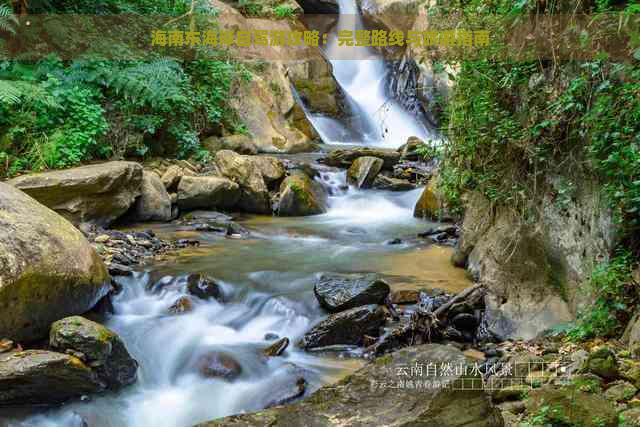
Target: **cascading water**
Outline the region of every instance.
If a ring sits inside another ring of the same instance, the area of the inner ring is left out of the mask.
[[[336,36],[337,32],[363,30],[364,26],[354,0],[339,0],[340,14],[335,34],[326,50],[326,55],[332,64],[334,76],[345,95],[353,116],[350,124],[353,132],[348,133],[337,131],[343,127],[337,120],[317,115],[309,115],[310,120],[326,144],[360,144],[392,148],[396,148],[405,143],[409,137],[416,136],[425,141],[435,139],[433,132],[408,112],[395,100],[387,94],[386,85],[389,74],[384,61],[372,48],[364,46],[340,46]]]

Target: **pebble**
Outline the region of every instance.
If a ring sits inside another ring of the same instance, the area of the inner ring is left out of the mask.
[[[97,243],[105,243],[109,241],[110,240],[110,236],[106,234],[102,234],[98,236],[93,240]]]

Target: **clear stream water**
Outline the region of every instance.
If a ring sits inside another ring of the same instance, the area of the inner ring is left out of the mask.
[[[322,385],[337,380],[362,365],[360,360],[335,353],[306,353],[293,344],[312,326],[325,317],[313,294],[313,284],[319,272],[377,272],[384,275],[394,288],[439,287],[457,291],[468,285],[464,272],[449,266],[447,249],[414,243],[388,244],[390,239],[415,234],[431,225],[412,217],[412,211],[422,189],[401,193],[347,188],[344,172],[325,171],[319,180],[330,190],[329,207],[327,214],[304,218],[244,217],[241,223],[253,232],[250,238],[241,240],[229,239],[210,233],[184,232],[170,224],[144,225],[164,237],[193,237],[201,241],[201,246],[157,261],[130,278],[119,278],[123,290],[114,300],[115,314],[104,323],[117,332],[140,365],[137,383],[117,393],[104,394],[49,410],[40,410],[4,417],[0,412],[0,427],[82,427],[84,422],[90,427],[184,427],[220,417],[264,408],[303,375],[307,382],[306,395]],[[312,118],[327,143],[353,143],[397,147],[412,135],[426,137],[429,132],[384,93],[386,74],[383,62],[370,51],[362,51],[370,60],[333,61],[335,75],[362,120],[357,129],[341,129],[329,119]],[[170,316],[166,310],[181,296],[186,295],[184,274],[203,271],[223,282],[226,302],[196,301],[193,312]],[[200,356],[213,350],[221,351],[234,357],[242,366],[242,375],[232,382],[202,377],[194,366]],[[283,356],[265,360],[259,352],[271,342],[264,338],[268,333],[290,338],[292,343]],[[355,16],[354,0],[339,0],[344,12]],[[155,282],[173,283],[154,292],[147,289]],[[338,26],[361,25],[360,21],[346,23],[341,21]],[[356,140],[346,139],[347,134],[357,134]]]

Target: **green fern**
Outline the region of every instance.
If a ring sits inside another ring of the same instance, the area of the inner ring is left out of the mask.
[[[50,95],[44,88],[37,84],[24,81],[4,80],[0,80],[0,105],[4,105],[11,106],[23,103],[26,104],[32,104],[38,102],[40,102],[50,107],[56,107],[58,105],[53,96]]]
[[[15,28],[18,24],[18,21],[16,17],[13,13],[13,10],[8,6],[0,3],[0,29],[14,35],[17,33]]]

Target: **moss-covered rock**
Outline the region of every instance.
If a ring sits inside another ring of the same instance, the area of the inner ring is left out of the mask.
[[[6,337],[18,341],[30,341],[45,337],[52,322],[67,316],[84,313],[92,308],[110,289],[108,273],[101,259],[80,231],[62,217],[14,187],[0,183],[0,337]]]
[[[632,384],[628,382],[623,380],[619,380],[609,384],[604,396],[608,399],[614,402],[622,402],[630,400],[637,392],[637,388]]]
[[[573,387],[559,387],[545,386],[545,387],[531,391],[525,403],[529,414],[538,414],[545,407],[546,421],[554,425],[566,425],[586,427],[617,427],[618,417],[614,405],[602,396],[578,391]]]
[[[399,427],[420,426],[461,427],[503,427],[503,419],[498,409],[493,405],[485,391],[480,387],[473,389],[467,386],[473,382],[480,383],[480,378],[472,375],[470,369],[461,369],[459,374],[453,370],[445,371],[441,369],[435,374],[423,370],[422,375],[405,376],[408,367],[417,365],[430,366],[463,366],[468,362],[459,350],[449,346],[431,344],[401,350],[377,359],[337,383],[325,386],[303,401],[287,406],[280,406],[255,413],[232,416],[200,425],[200,427],[229,426],[280,426],[295,427],[318,426],[395,426]],[[431,386],[438,381],[439,387]]]
[[[56,171],[26,175],[10,180],[9,183],[23,191],[41,203],[57,212],[75,224],[90,223],[104,226],[108,225],[125,213],[141,193],[142,173],[142,167],[134,162],[116,161]]]
[[[95,373],[79,359],[73,356],[49,351],[34,350],[0,354],[0,406],[13,406],[61,403],[69,399],[104,390],[104,386]]]
[[[614,353],[608,347],[602,347],[589,354],[589,355],[582,369],[584,372],[590,372],[608,380],[614,380],[619,378],[618,362]]]
[[[305,174],[296,170],[292,175],[286,178],[282,183],[280,187],[280,197],[277,214],[281,216],[304,216],[320,214],[326,212],[326,194],[320,184],[313,181]]]
[[[51,329],[49,342],[51,347],[61,352],[71,351],[81,353],[84,357],[87,364],[95,370],[99,379],[105,383],[109,389],[117,389],[135,382],[137,375],[138,362],[132,358],[123,342],[117,334],[104,326],[79,316],[72,316],[53,323]]]
[[[381,170],[383,165],[383,160],[375,157],[365,156],[356,159],[347,171],[347,182],[352,185],[358,188],[370,188]]]
[[[442,203],[442,198],[437,191],[436,186],[435,179],[432,179],[424,189],[414,208],[414,217],[419,218],[433,220],[437,220],[441,217]]]

